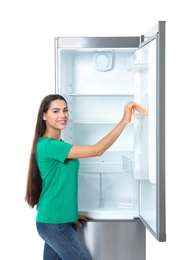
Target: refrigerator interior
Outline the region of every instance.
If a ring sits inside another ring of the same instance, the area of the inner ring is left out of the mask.
[[[60,68],[59,87],[60,85],[59,93],[65,96],[68,103],[69,115],[70,120],[67,127],[63,132],[62,138],[67,142],[77,145],[89,145],[94,144],[108,133],[122,117],[124,106],[128,101],[133,100],[148,110],[148,81],[150,72],[148,68],[149,48],[146,47],[141,50],[133,48],[98,49],[86,48],[80,48],[62,49],[58,51]],[[79,184],[79,211],[90,215],[95,219],[131,219],[139,217],[139,207],[142,205],[139,190],[140,185],[143,185],[145,193],[152,186],[155,193],[155,182],[154,177],[148,175],[148,115],[144,114],[134,113],[132,121],[125,129],[116,142],[100,157],[88,158],[80,159]],[[150,206],[153,202],[152,199],[144,202]],[[152,208],[149,213],[153,211]]]

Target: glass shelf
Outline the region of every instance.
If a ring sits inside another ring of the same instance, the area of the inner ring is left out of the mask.
[[[102,164],[96,164],[92,165],[86,164],[88,165],[80,165],[80,167],[79,172],[82,173],[125,173],[123,167],[123,165],[111,164],[106,164],[100,163]]]
[[[105,160],[99,161],[91,161],[90,163],[90,158],[87,163],[87,160],[85,160],[85,163],[81,163],[83,162],[80,160],[80,164],[79,173],[114,173],[132,173],[132,162],[130,159],[123,155],[122,157],[122,161],[114,162],[116,161],[103,161]]]
[[[99,125],[104,124],[111,124],[115,125],[118,124],[118,121],[94,121],[86,120],[88,121],[84,120],[78,120],[74,119],[76,120],[69,120],[69,123],[76,124],[101,124]],[[134,122],[129,123],[131,124]]]
[[[131,209],[130,204],[128,208],[126,208],[120,209],[122,208],[116,208],[114,204],[114,208],[113,209],[105,208],[84,208],[80,207],[79,209],[79,213],[83,215],[88,215],[95,219],[96,220],[118,220],[133,220],[135,216],[136,217],[139,217],[138,211],[136,207],[133,206]]]
[[[100,96],[105,96],[109,97],[114,96],[114,97],[129,96],[134,96],[134,94],[132,93],[113,93],[115,94],[107,93],[85,93],[87,94],[83,93],[67,93],[64,95],[71,96],[88,96],[92,97],[93,95],[93,97]]]

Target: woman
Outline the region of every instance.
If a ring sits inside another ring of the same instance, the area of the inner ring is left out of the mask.
[[[38,233],[45,242],[44,251],[44,260],[64,259],[79,260],[83,259],[88,260],[91,258],[85,246],[72,226],[73,222],[81,227],[79,220],[91,220],[89,216],[78,215],[77,195],[78,191],[78,172],[79,162],[77,158],[100,156],[113,144],[120,135],[127,124],[131,121],[132,115],[132,110],[140,108],[136,103],[130,102],[125,106],[123,116],[121,120],[112,131],[94,145],[78,146],[67,143],[61,140],[61,130],[65,129],[68,122],[68,106],[66,100],[60,95],[52,94],[45,97],[40,104],[30,158],[25,199],[32,208],[37,204],[37,210],[36,223]]]

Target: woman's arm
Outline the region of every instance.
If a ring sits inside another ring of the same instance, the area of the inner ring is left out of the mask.
[[[123,116],[120,122],[114,127],[112,131],[111,131],[103,138],[95,144],[93,145],[81,146],[73,145],[67,157],[68,158],[83,158],[88,157],[99,156],[103,154],[118,138],[128,123],[131,122],[132,114],[133,107],[135,103],[133,102],[128,102],[125,106]]]

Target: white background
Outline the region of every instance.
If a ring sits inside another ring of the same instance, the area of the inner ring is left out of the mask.
[[[44,96],[54,92],[54,36],[138,36],[145,33],[160,20],[166,20],[166,189],[167,243],[158,243],[147,231],[146,248],[146,260],[183,259],[189,260],[194,258],[193,242],[194,226],[192,211],[193,207],[194,190],[192,181],[194,172],[193,133],[193,91],[194,87],[193,74],[193,26],[194,22],[193,15],[192,1],[188,0],[182,1],[169,0],[157,1],[144,0],[132,1],[117,0],[113,1],[99,0],[66,1],[58,0],[53,1],[47,0],[8,0],[0,2],[0,110],[1,114],[0,143],[1,150],[0,193],[0,223],[1,227],[0,232],[1,242],[0,259],[16,259],[41,260],[43,243],[36,232],[35,223],[35,210],[30,209],[24,202],[25,187],[29,156],[38,108],[40,102]]]

